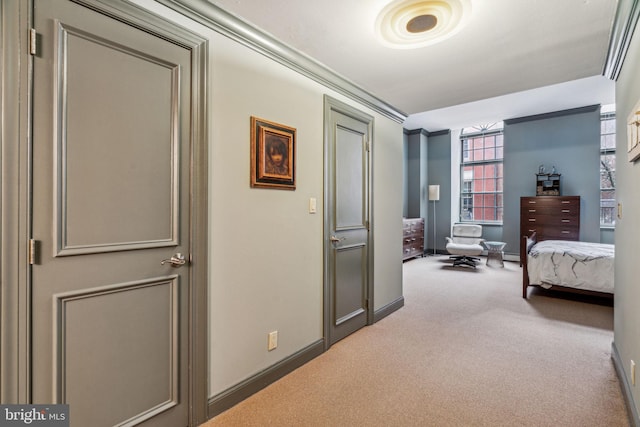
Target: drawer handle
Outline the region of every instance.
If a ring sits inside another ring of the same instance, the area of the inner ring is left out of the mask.
[[[537,220],[534,218],[529,218],[528,221],[530,222],[534,222]]]
[[[531,213],[534,213],[538,210],[534,209],[529,209],[530,214]]]
[[[561,222],[566,223],[568,223],[572,221],[567,219],[566,219],[562,219]]]
[[[571,211],[568,209],[562,209],[561,212],[564,213],[568,213]]]
[[[527,202],[530,204],[535,204],[538,202],[531,200]]]
[[[570,231],[562,230],[561,233],[564,234],[568,234],[572,233]]]
[[[563,204],[567,204],[571,203],[571,201],[563,200],[560,202]]]

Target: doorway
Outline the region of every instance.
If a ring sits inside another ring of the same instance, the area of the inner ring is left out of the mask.
[[[325,277],[324,281],[325,295],[325,348],[372,322],[373,291],[371,269],[372,265],[370,208],[371,182],[371,147],[373,127],[373,117],[325,95],[325,254],[324,261]]]

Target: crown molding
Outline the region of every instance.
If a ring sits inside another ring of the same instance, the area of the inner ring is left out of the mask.
[[[338,74],[312,58],[292,48],[265,32],[206,0],[155,0],[160,3],[219,33],[323,85],[368,107],[386,117],[398,123],[403,123],[408,115],[358,86],[353,82]]]
[[[615,81],[618,79],[632,37],[637,23],[640,16],[640,0],[631,0],[627,1],[621,0],[618,3],[610,37],[609,47],[603,73],[604,76]],[[628,8],[628,13],[625,9],[627,4],[631,4]]]

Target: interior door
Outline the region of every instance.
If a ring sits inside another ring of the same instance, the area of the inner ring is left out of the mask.
[[[326,271],[325,286],[325,305],[330,311],[324,315],[328,318],[328,346],[361,328],[369,322],[369,301],[371,297],[369,270],[369,241],[370,237],[369,222],[369,175],[370,161],[369,150],[371,138],[373,118],[333,99],[325,98],[326,163],[327,168],[325,228],[328,232],[325,243],[325,267]]]
[[[69,403],[71,426],[102,426],[123,425],[184,426],[189,424],[188,336],[190,281],[190,214],[191,50],[119,20],[67,0],[35,0],[33,20],[41,42],[34,57],[33,110],[33,133],[32,234],[38,255],[33,261],[31,288],[31,382],[33,403]]]

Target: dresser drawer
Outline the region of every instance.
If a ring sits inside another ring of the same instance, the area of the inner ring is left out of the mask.
[[[545,226],[543,232],[545,239],[550,240],[555,240],[553,239],[562,240],[579,240],[579,228],[549,227]]]
[[[579,205],[575,204],[570,204],[566,205],[555,206],[547,205],[530,205],[522,207],[521,213],[526,214],[531,216],[544,215],[550,215],[575,216],[579,215]]]
[[[580,202],[579,196],[539,196],[535,197],[521,197],[521,208],[530,207],[556,207],[558,208],[570,206],[579,206]]]
[[[521,218],[521,225],[541,224],[553,226],[570,226],[579,227],[579,220],[577,215],[573,215],[564,213],[556,215],[552,214],[541,214],[533,215],[529,213],[525,212]]]

